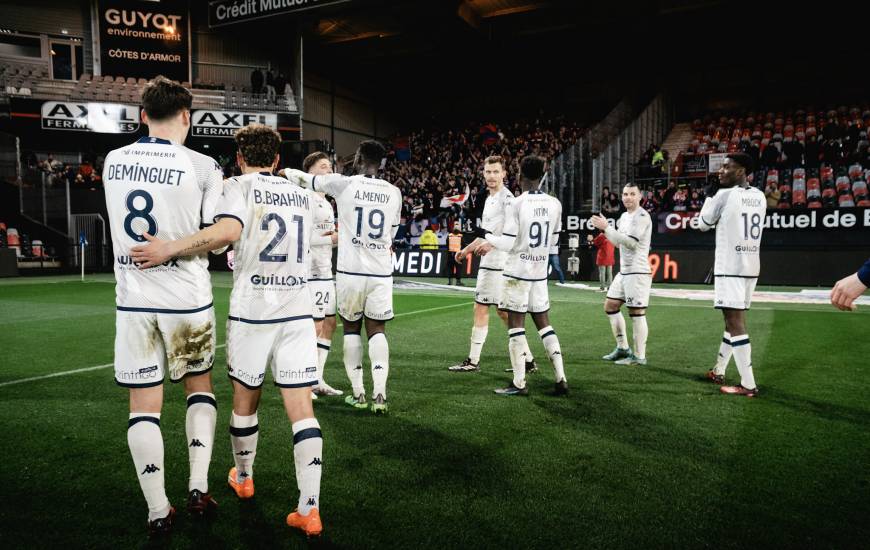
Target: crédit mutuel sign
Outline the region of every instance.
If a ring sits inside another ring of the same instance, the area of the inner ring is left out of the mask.
[[[209,27],[215,27],[278,15],[282,15],[337,4],[349,2],[351,0],[213,0],[209,6]]]

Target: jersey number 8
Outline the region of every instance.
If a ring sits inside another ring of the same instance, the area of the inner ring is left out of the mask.
[[[126,233],[133,239],[138,242],[144,242],[146,240],[142,234],[137,234],[133,229],[133,222],[137,219],[144,219],[147,224],[147,233],[153,236],[157,234],[158,229],[157,222],[150,214],[154,206],[154,202],[152,197],[147,191],[141,190],[134,190],[127,195],[125,203],[129,214],[124,219],[124,228]],[[141,197],[145,202],[144,208],[140,209],[135,206],[134,201]]]

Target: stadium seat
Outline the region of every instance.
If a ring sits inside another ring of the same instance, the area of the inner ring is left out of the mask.
[[[845,176],[839,176],[836,181],[836,190],[840,193],[843,191],[849,191],[851,188],[851,183],[849,177]]]
[[[863,167],[859,164],[854,164],[849,167],[848,172],[848,176],[853,180],[860,178],[863,174]]]
[[[838,201],[839,207],[843,208],[848,207],[854,207],[855,203],[853,197],[849,194],[840,196]]]
[[[856,204],[856,206],[861,207],[870,207],[870,199],[861,199],[863,200],[859,200]]]

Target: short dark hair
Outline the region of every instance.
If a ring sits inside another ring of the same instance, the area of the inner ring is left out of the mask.
[[[321,151],[317,151],[312,153],[305,157],[302,164],[302,170],[307,173],[311,167],[319,161],[325,159],[329,158],[327,154]]]
[[[639,187],[636,182],[631,181],[624,183],[624,187],[632,187],[639,188]]]
[[[499,163],[503,169],[506,166],[502,157],[498,155],[491,155],[484,160],[484,164],[494,164]]]
[[[272,165],[279,150],[281,139],[280,134],[270,127],[260,124],[251,124],[238,130],[235,135],[235,140],[243,159],[248,165],[256,167],[266,167]]]
[[[523,158],[520,165],[520,171],[523,177],[529,180],[536,181],[541,179],[544,173],[544,159],[534,155],[530,155]]]
[[[191,110],[193,98],[191,92],[178,83],[161,75],[154,78],[145,85],[142,92],[142,107],[149,119],[156,121],[161,121],[173,117],[183,110]]]
[[[359,159],[364,165],[371,166],[377,165],[379,166],[386,154],[386,150],[380,142],[372,140],[367,140],[360,143],[357,150],[357,155]]]
[[[740,166],[744,168],[747,174],[751,173],[753,169],[753,160],[748,154],[740,152],[728,154],[726,158],[736,163]]]

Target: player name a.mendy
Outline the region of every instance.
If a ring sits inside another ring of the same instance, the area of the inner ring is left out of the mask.
[[[357,200],[380,203],[385,204],[389,202],[390,196],[388,193],[382,193],[378,192],[357,190],[354,197]]]

